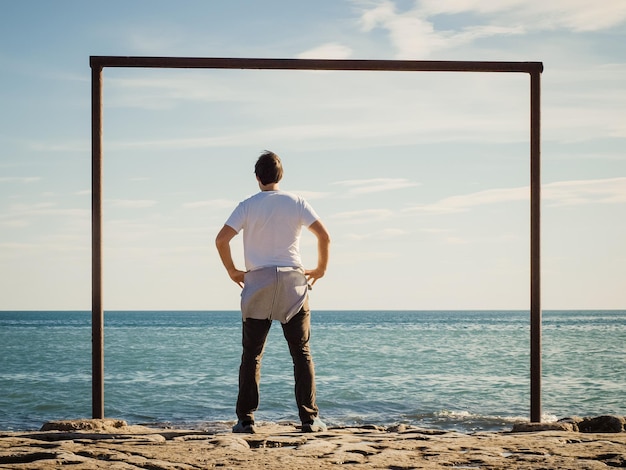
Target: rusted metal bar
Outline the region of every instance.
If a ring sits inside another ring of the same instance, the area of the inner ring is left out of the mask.
[[[541,406],[541,377],[542,373],[541,358],[542,317],[541,302],[541,253],[540,248],[541,180],[540,155],[541,117],[540,108],[541,86],[541,72],[532,72],[530,76],[530,121],[530,137],[531,221],[531,238],[530,242],[531,260],[531,284],[530,301],[531,305],[530,318],[530,360],[531,382],[530,386],[531,404],[531,422],[541,422],[542,411]]]
[[[259,69],[292,70],[398,71],[464,72],[503,72],[522,73],[541,72],[543,68],[542,62],[508,62],[478,61],[429,61],[407,60],[366,60],[344,59],[275,59],[253,58],[207,58],[185,57],[143,57],[121,56],[91,56],[90,61],[92,66],[109,67],[152,68],[195,68],[226,69]]]
[[[102,283],[102,71],[102,67],[92,65],[92,418],[98,419],[104,418],[104,333]]]

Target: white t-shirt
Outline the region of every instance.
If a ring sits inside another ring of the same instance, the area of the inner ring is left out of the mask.
[[[301,196],[278,190],[280,191],[262,191],[241,202],[236,208],[225,223],[237,232],[243,229],[244,254],[246,270],[252,270],[267,266],[302,267],[299,244],[302,226],[308,227],[319,218],[311,206]]]

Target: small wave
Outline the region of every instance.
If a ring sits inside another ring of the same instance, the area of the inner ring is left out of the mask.
[[[527,417],[515,416],[484,415],[464,410],[452,410],[445,409],[430,413],[417,414],[412,416],[408,416],[410,423],[416,425],[425,427],[464,432],[491,431],[502,431],[510,428],[517,423],[527,421]]]

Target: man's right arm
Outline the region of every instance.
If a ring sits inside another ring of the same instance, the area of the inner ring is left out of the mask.
[[[319,278],[323,277],[326,271],[329,259],[330,235],[326,228],[320,220],[317,220],[307,228],[317,237],[318,258],[316,269],[309,270],[305,270],[305,274],[312,287]]]
[[[230,247],[230,242],[238,233],[231,227],[225,224],[217,235],[215,242],[220,258],[230,277],[233,281],[243,288],[244,278],[245,272],[237,269],[234,263]]]

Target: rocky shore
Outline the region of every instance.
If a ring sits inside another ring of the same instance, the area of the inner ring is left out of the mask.
[[[245,435],[229,433],[228,429],[208,431],[152,428],[128,425],[125,421],[111,419],[58,421],[48,423],[38,432],[0,432],[0,469],[47,469],[56,468],[87,469],[148,469],[152,470],[223,469],[328,469],[340,466],[352,469],[566,469],[589,469],[626,468],[626,420],[622,417],[573,418],[556,423],[529,423],[517,425],[509,432],[480,432],[472,434],[438,431],[402,425],[386,428],[373,426],[356,428],[332,428],[320,434],[303,434],[296,426],[286,423],[260,425],[256,434]]]

